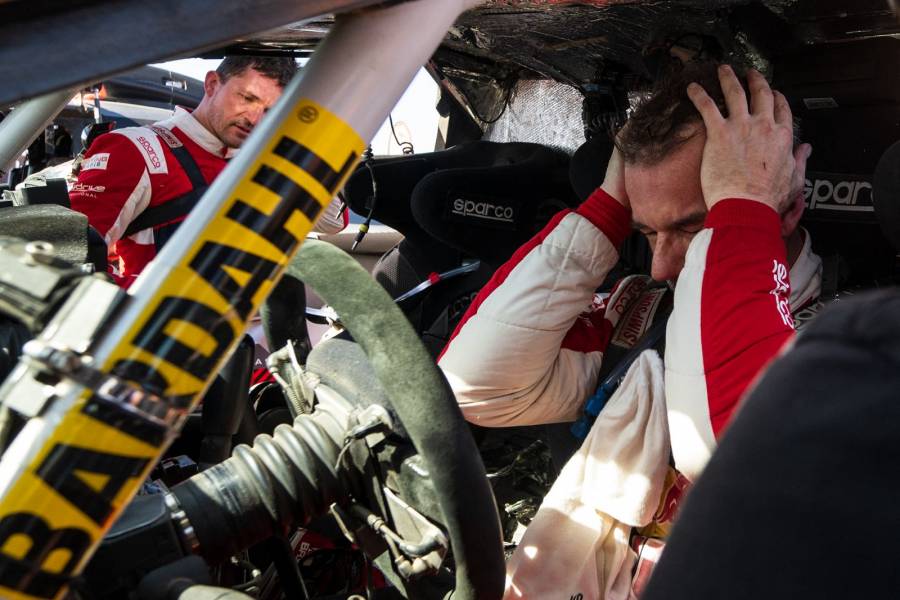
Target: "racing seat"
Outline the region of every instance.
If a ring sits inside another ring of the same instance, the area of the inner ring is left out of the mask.
[[[883,233],[894,249],[900,252],[900,141],[893,144],[882,156],[876,168],[873,178],[873,200],[875,212]]]
[[[807,50],[793,54],[776,65],[775,72],[780,79],[774,83],[789,99],[794,116],[800,120],[803,140],[812,143],[814,151],[808,162],[805,188],[806,210],[801,224],[811,233],[813,249],[823,260],[823,300],[829,300],[848,288],[870,287],[895,277],[895,251],[884,234],[890,226],[879,225],[880,213],[890,212],[888,207],[876,207],[873,194],[874,176],[879,159],[900,136],[897,108],[900,103],[900,84],[893,75],[900,66],[900,41],[892,39],[874,39],[854,43],[842,48],[822,48],[815,52]]]
[[[433,153],[373,160],[360,166],[350,178],[344,192],[350,208],[359,214],[368,215],[400,231],[405,239],[379,259],[373,272],[375,278],[395,299],[437,274],[468,264],[475,270],[435,285],[401,303],[401,307],[434,355],[438,354],[477,292],[487,281],[492,273],[559,210],[577,204],[567,182],[568,157],[563,153],[537,144],[476,141]]]
[[[580,201],[584,201],[603,183],[608,163],[614,148],[614,144],[611,138],[601,135],[596,135],[578,148],[571,159],[569,175],[572,186]],[[638,273],[649,274],[652,258],[652,250],[644,235],[635,231],[628,236],[620,251],[620,259],[601,286],[604,290],[608,289],[617,281],[626,276]]]

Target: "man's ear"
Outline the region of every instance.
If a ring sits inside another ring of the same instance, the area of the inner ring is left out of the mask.
[[[781,217],[781,235],[785,240],[796,231],[805,208],[805,200],[802,192],[795,194],[794,199],[788,207],[786,211],[782,212]]]
[[[204,92],[205,96],[210,97],[213,95],[218,88],[221,82],[218,73],[215,71],[209,71],[206,75],[204,81]]]
[[[795,166],[792,177],[791,194],[791,199],[786,208],[781,214],[782,232],[782,237],[786,239],[796,230],[805,208],[805,201],[803,192],[805,183],[805,177],[807,161],[812,152],[812,146],[804,143],[797,146],[794,151]]]

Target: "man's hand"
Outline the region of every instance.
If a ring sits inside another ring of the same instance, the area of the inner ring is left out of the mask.
[[[624,178],[624,162],[618,148],[614,146],[613,151],[608,163],[604,181],[601,187],[604,191],[630,211],[630,203],[625,189]]]
[[[727,118],[723,117],[715,103],[700,85],[692,82],[687,91],[689,97],[703,118],[707,136],[701,164],[701,185],[705,201],[709,209],[724,198],[745,198],[766,204],[781,214],[791,200],[792,177],[795,170],[795,159],[792,152],[793,138],[792,115],[786,98],[779,92],[773,92],[764,77],[757,70],[749,70],[747,78],[751,94],[749,106],[744,90],[731,67],[724,65],[719,68],[719,77],[729,114]]]

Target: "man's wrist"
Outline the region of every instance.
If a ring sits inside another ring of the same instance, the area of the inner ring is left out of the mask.
[[[704,228],[714,228],[726,226],[744,226],[760,228],[774,231],[780,234],[781,224],[780,218],[776,210],[764,202],[748,198],[732,198],[719,199],[710,209],[705,221]]]
[[[746,201],[750,201],[758,203],[777,211],[774,207],[774,203],[768,200],[749,193],[733,193],[729,194],[722,194],[716,199],[710,202],[707,202],[707,208],[711,211],[715,206],[724,201],[738,199]]]
[[[605,234],[616,248],[620,247],[631,231],[631,215],[630,210],[617,200],[601,186],[594,191],[576,210],[577,213],[587,219]]]

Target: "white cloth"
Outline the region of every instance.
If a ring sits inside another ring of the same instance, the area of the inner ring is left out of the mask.
[[[567,463],[545,499],[508,564],[505,596],[507,600],[581,597],[585,600],[609,600],[632,599],[631,576],[636,556],[629,546],[630,528],[644,526],[651,521],[662,493],[670,450],[664,391],[664,365],[655,350],[648,350],[639,356],[601,413],[580,449]]]
[[[804,307],[819,296],[821,290],[822,276],[822,259],[811,250],[811,237],[808,231],[801,228],[804,241],[801,251],[790,268],[789,276],[791,285],[790,302],[791,311],[795,313]]]

